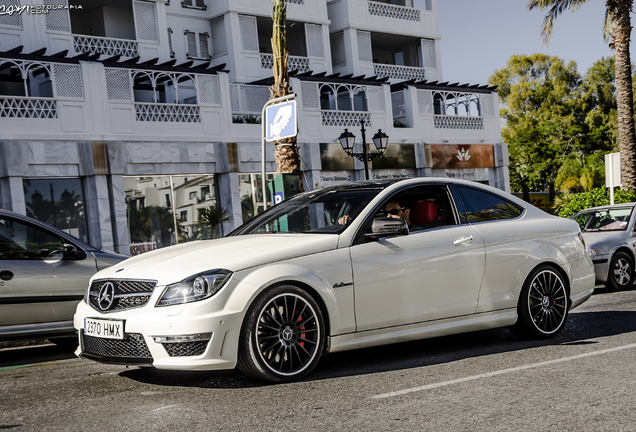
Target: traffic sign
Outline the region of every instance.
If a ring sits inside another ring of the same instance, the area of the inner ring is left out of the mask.
[[[297,128],[296,101],[292,99],[291,101],[266,107],[266,122],[267,120],[266,137],[266,141],[273,141],[296,136],[297,134]]]

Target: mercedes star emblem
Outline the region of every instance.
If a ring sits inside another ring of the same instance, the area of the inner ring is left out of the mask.
[[[98,296],[97,302],[100,309],[104,311],[108,310],[112,306],[115,296],[115,285],[111,282],[106,282],[100,289]]]

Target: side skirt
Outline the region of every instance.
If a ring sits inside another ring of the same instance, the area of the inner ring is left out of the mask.
[[[336,352],[382,345],[430,338],[508,326],[513,325],[517,320],[517,312],[515,308],[498,311],[413,324],[334,336],[329,338],[327,352]]]

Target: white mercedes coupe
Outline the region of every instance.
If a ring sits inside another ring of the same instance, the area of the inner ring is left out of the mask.
[[[81,342],[76,355],[103,363],[150,366],[160,369],[191,370],[216,370],[238,368],[245,374],[256,379],[274,382],[294,381],[308,375],[325,353],[507,326],[517,336],[529,338],[551,338],[565,327],[569,310],[587,300],[593,293],[595,274],[576,221],[552,216],[498,189],[471,182],[431,178],[405,180],[356,182],[302,193],[267,210],[222,239],[190,242],[150,252],[127,260],[94,275],[73,319]]]

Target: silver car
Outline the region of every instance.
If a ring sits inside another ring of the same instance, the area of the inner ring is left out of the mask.
[[[10,211],[0,210],[0,341],[36,338],[50,338],[54,341],[69,341],[73,339],[55,339],[56,337],[73,336],[75,332],[73,325],[73,316],[78,302],[82,299],[90,278],[96,272],[123,260],[125,256],[96,249],[88,244],[58,229],[34,219]]]
[[[616,290],[624,290],[631,289],[634,281],[634,266],[636,251],[636,227],[633,212],[636,203],[626,203],[590,208],[574,214],[571,218],[577,221],[581,229],[586,244],[586,248],[594,265],[597,283],[603,283],[606,287]]]

